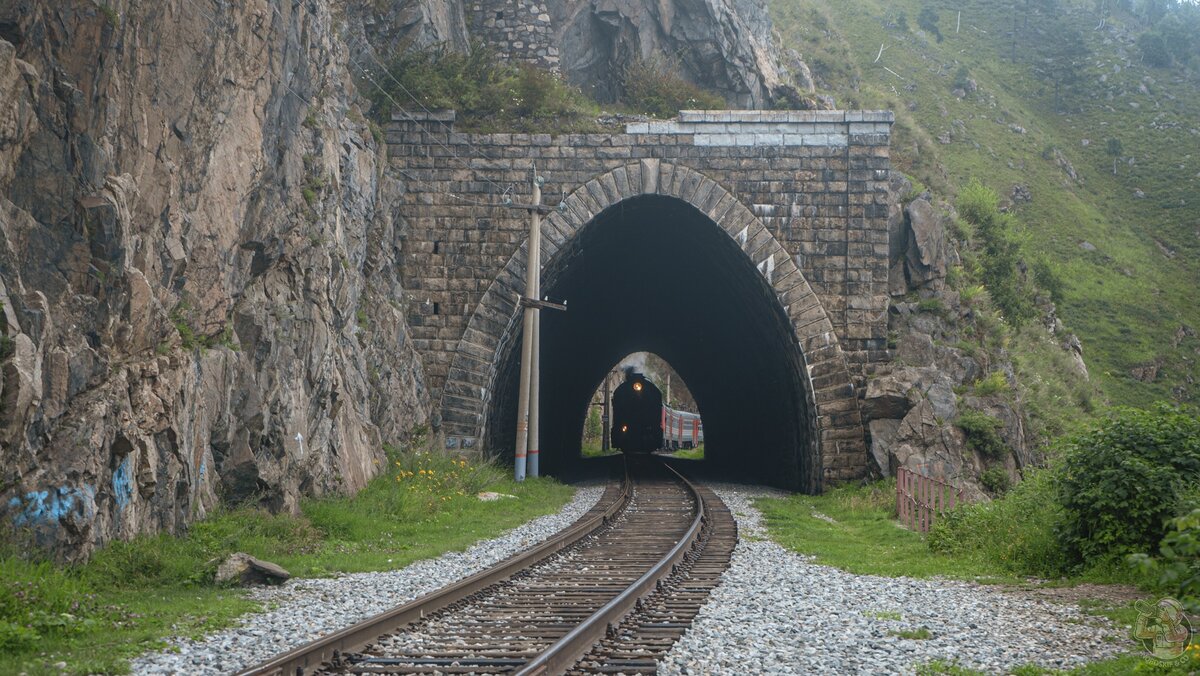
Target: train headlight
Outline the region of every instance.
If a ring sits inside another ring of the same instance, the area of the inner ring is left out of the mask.
[[[628,425],[622,425],[621,428],[621,432],[627,432],[628,428]]]
[[[633,390],[636,392],[641,392],[643,388],[643,386],[641,382],[635,382],[632,386]]]

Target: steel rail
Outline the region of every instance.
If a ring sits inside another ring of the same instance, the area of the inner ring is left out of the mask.
[[[605,525],[629,503],[632,493],[632,485],[626,465],[620,494],[604,511],[557,534],[545,542],[453,584],[284,653],[276,657],[238,672],[236,676],[301,676],[334,661],[343,654],[359,650],[382,635],[421,619],[498,583],[572,545]]]
[[[694,498],[696,506],[696,515],[689,529],[670,551],[659,560],[654,566],[618,595],[521,668],[515,672],[517,676],[538,676],[564,673],[582,657],[614,627],[637,603],[639,599],[654,589],[660,580],[671,574],[681,559],[698,543],[704,522],[707,518],[706,504],[700,491],[669,464],[661,463],[668,469],[686,486]]]

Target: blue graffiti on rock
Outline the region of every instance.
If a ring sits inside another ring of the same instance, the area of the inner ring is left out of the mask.
[[[23,498],[13,496],[7,506],[14,512],[13,523],[19,527],[34,527],[44,525],[57,526],[59,521],[73,514],[78,514],[87,518],[92,514],[95,491],[92,486],[87,485],[80,487],[61,486],[55,489],[28,492]]]
[[[114,472],[112,479],[112,485],[113,491],[118,508],[122,510],[128,506],[132,499],[133,493],[132,470],[132,455],[127,455]]]

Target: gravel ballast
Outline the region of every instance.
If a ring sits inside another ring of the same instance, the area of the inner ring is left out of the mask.
[[[1121,653],[1130,647],[1113,626],[1076,608],[966,582],[858,575],[812,563],[811,559],[766,540],[766,531],[750,498],[765,495],[783,495],[770,489],[710,484],[732,511],[738,523],[740,540],[724,579],[686,633],[660,665],[659,674],[769,673],[774,674],[911,674],[922,665],[938,660],[989,672],[1001,672],[1029,663],[1055,668],[1068,668]],[[897,633],[927,630],[929,639],[903,638]]]
[[[225,674],[244,668],[464,578],[548,538],[571,524],[596,504],[603,492],[603,486],[582,486],[559,513],[537,518],[496,538],[479,542],[463,552],[451,552],[432,559],[422,560],[395,571],[349,574],[334,578],[291,580],[279,587],[257,588],[248,596],[272,610],[245,616],[239,626],[211,634],[201,640],[171,639],[169,650],[142,655],[131,662],[133,672],[139,674]]]

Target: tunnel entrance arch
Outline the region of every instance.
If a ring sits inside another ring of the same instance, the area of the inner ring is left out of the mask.
[[[543,221],[543,291],[570,300],[567,314],[543,313],[543,466],[552,472],[561,459],[575,455],[588,398],[613,363],[625,354],[643,349],[666,357],[691,386],[705,420],[708,459],[731,470],[748,469],[750,478],[805,491],[819,491],[829,470],[861,460],[847,455],[862,452],[863,431],[848,367],[828,315],[789,253],[749,209],[717,182],[685,166],[650,159],[616,168],[585,183],[565,199],[564,208]],[[472,315],[451,365],[440,405],[448,445],[500,455],[511,451],[515,428],[515,366],[520,327],[517,299],[523,289],[526,250],[523,244],[490,286]]]

